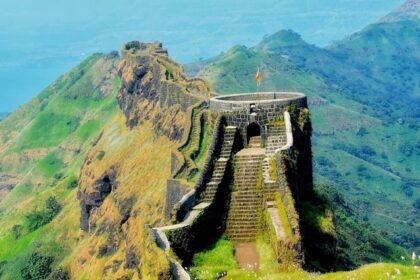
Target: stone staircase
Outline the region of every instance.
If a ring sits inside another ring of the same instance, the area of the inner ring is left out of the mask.
[[[285,129],[285,126],[274,125],[270,125],[268,128],[268,132],[266,144],[266,154],[269,156],[274,154],[276,150],[286,145],[287,141]]]
[[[262,141],[261,136],[253,136],[255,137],[251,137],[249,141],[248,146],[251,148],[260,148],[262,144]]]
[[[256,235],[259,228],[261,210],[262,208],[262,193],[258,185],[258,181],[260,177],[262,161],[264,157],[264,149],[260,148],[246,148],[238,152],[234,158],[235,163],[234,178],[235,189],[231,194],[231,200],[227,223],[227,236],[233,241],[239,243],[250,242],[255,241]]]
[[[202,201],[203,202],[209,203],[213,201],[216,195],[219,186],[223,178],[227,164],[231,156],[234,139],[236,131],[236,126],[226,126],[224,133],[224,139],[222,144],[221,151],[219,158],[216,160],[211,180],[207,183]]]
[[[275,178],[271,178],[270,171],[270,163],[271,157],[267,157],[265,158],[264,158],[262,166],[263,166],[263,190],[264,200],[266,201],[270,201],[275,199],[275,192],[279,190],[279,186]]]

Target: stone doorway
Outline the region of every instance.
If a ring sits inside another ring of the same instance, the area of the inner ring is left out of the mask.
[[[254,123],[249,124],[247,128],[247,143],[249,143],[250,139],[253,137],[257,137],[261,136],[261,131],[260,127],[257,123],[253,122]]]

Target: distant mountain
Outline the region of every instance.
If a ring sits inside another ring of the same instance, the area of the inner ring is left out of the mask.
[[[399,7],[378,21],[382,23],[387,22],[395,22],[409,20],[419,20],[420,16],[420,1],[416,0],[407,0],[404,4]]]
[[[308,95],[313,121],[314,131],[313,140],[314,164],[317,182],[333,183],[362,220],[368,221],[389,239],[407,248],[420,249],[420,226],[417,219],[420,191],[420,175],[417,171],[420,158],[420,79],[420,28],[418,20],[404,17],[404,21],[380,22],[370,25],[361,31],[326,48],[320,48],[307,43],[296,33],[290,30],[278,32],[265,38],[260,44],[251,48],[237,46],[214,58],[185,66],[192,72],[212,80],[215,88],[221,94],[262,90],[298,90]],[[418,8],[418,1],[409,1],[396,11],[404,10],[404,14],[416,14],[410,7]],[[257,90],[254,79],[257,66],[261,70],[263,78],[262,86]]]

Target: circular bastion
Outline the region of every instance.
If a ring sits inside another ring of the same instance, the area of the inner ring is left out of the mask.
[[[286,106],[293,104],[299,107],[306,107],[306,97],[304,94],[296,92],[257,92],[253,93],[243,93],[227,95],[221,95],[210,99],[210,109],[214,112],[229,112],[245,110],[250,110],[252,107],[256,109],[264,109],[268,112],[273,110],[267,110],[270,108],[283,110]]]
[[[214,97],[210,99],[210,111],[221,114],[225,116],[228,125],[238,127],[241,131],[241,133],[246,140],[247,130],[250,125],[258,125],[260,134],[264,140],[267,135],[270,123],[270,122],[282,117],[285,110],[291,105],[293,105],[299,108],[307,108],[307,99],[304,94],[296,92],[256,92],[254,93],[241,93],[229,95],[223,95]]]

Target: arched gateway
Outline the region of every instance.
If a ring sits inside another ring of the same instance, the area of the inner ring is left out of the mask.
[[[249,124],[247,128],[247,143],[249,143],[249,141],[252,137],[256,137],[261,136],[261,131],[260,127],[257,123],[253,122],[254,123]]]
[[[215,113],[219,113],[225,117],[228,125],[238,127],[245,143],[248,144],[250,136],[260,135],[262,143],[265,146],[267,139],[267,135],[270,124],[277,119],[282,117],[285,110],[287,110],[288,106],[293,105],[298,108],[307,107],[307,100],[305,95],[295,92],[261,92],[257,93],[245,93],[228,95],[213,97],[210,101],[210,110]]]

